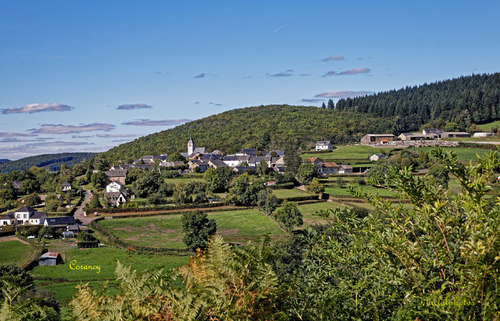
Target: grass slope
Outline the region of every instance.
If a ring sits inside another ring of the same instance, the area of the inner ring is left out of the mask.
[[[12,241],[0,242],[0,264],[15,264],[19,266],[25,263],[29,259],[33,252],[33,248],[28,245],[22,243],[19,241],[16,240]]]
[[[171,248],[186,248],[182,240],[183,234],[181,227],[181,215],[170,215],[168,216],[145,217],[139,218],[126,218],[118,219],[118,232],[121,239],[134,244],[146,246],[151,246]],[[261,237],[267,233],[271,234],[273,238],[278,238],[285,235],[276,223],[262,213],[256,210],[244,210],[240,211],[236,211],[216,212],[208,214],[210,219],[215,219],[217,226],[217,234],[222,235],[227,242],[245,242],[249,240],[256,241]],[[98,222],[116,234],[116,230],[117,220],[114,219]]]
[[[264,148],[283,148],[285,139],[294,138],[299,140],[302,147],[306,148],[308,143],[313,143],[319,140],[330,140],[334,143],[358,142],[361,137],[367,132],[380,133],[388,130],[392,131],[393,121],[385,118],[373,118],[366,114],[349,113],[312,107],[280,105],[236,109],[187,123],[174,128],[140,138],[134,141],[116,147],[105,153],[109,159],[114,160],[179,151],[185,152],[187,142],[191,133],[197,146],[204,146],[210,151],[218,148],[224,152],[237,151],[242,148],[259,147],[265,132],[270,135],[270,145]]]

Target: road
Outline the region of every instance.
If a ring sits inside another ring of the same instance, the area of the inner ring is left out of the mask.
[[[92,195],[91,191],[86,190],[84,186],[82,186],[82,190],[85,194],[85,196],[84,200],[77,210],[75,212],[74,216],[75,220],[79,220],[81,221],[83,225],[89,225],[91,221],[96,219],[95,217],[91,218],[85,217],[84,214],[84,210],[83,210],[85,206],[90,199]]]

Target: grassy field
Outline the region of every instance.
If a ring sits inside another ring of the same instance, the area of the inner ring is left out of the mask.
[[[273,192],[276,196],[277,197],[282,199],[292,197],[298,197],[309,196],[314,195],[314,194],[306,192],[302,190],[295,188],[293,189],[283,189],[273,190]]]
[[[191,178],[170,178],[164,179],[165,183],[171,183],[169,184],[175,183],[173,184],[180,182],[185,183],[191,181],[204,181],[202,177],[193,177]]]
[[[181,215],[170,215],[168,216],[163,216],[136,218],[126,218],[118,219],[118,229],[120,238],[134,244],[146,246],[153,246],[171,248],[185,248],[185,244],[182,242],[183,234],[181,227]],[[259,211],[255,210],[238,211],[216,212],[208,214],[210,219],[215,219],[217,226],[217,234],[222,235],[227,242],[245,242],[249,240],[256,241],[265,234],[269,233],[275,238],[279,238],[285,234],[276,223]],[[116,236],[116,226],[117,222],[113,219],[99,222],[104,226],[111,230]]]
[[[334,150],[330,153],[311,153],[301,154],[302,158],[314,157],[318,157],[322,159],[347,159],[366,160],[368,161],[370,156],[375,153],[380,153],[381,149],[388,152],[396,148],[393,147],[386,147],[382,148],[378,147],[374,148],[370,146],[354,145],[352,146],[341,146]]]
[[[36,284],[52,290],[56,292],[56,298],[65,304],[71,299],[76,290],[75,286],[82,283],[90,282],[96,289],[107,279],[113,279],[110,283],[111,286],[110,293],[116,292],[118,282],[114,281],[114,273],[117,261],[125,265],[131,266],[132,269],[139,272],[151,267],[160,266],[167,268],[165,269],[176,268],[185,265],[188,261],[188,257],[184,256],[150,256],[133,254],[129,254],[124,250],[116,248],[96,248],[92,249],[73,249],[66,252],[66,258],[64,264],[56,266],[39,266],[33,269],[33,273],[35,277],[49,278],[42,280],[37,280]],[[79,270],[70,268],[70,263],[75,260],[77,266],[100,266],[100,273],[95,273],[99,270]],[[51,280],[53,278],[63,278],[68,281]],[[55,247],[48,247],[52,252]]]
[[[12,241],[0,242],[0,264],[15,264],[19,266],[27,262],[27,261],[33,253],[33,249],[32,247],[21,242],[16,240]]]
[[[374,194],[378,194],[377,193],[381,196],[396,196],[396,193],[387,189],[379,188],[374,187],[370,185],[366,185],[362,187],[365,193],[366,192]],[[341,188],[337,186],[333,187],[326,187],[324,192],[333,196],[351,196],[349,193],[348,188],[344,187],[345,188]],[[349,185],[355,187],[357,186],[355,185]]]
[[[472,148],[444,148],[445,151],[452,151],[458,155],[460,161],[477,161],[477,157],[476,154],[483,155],[484,155],[490,152],[486,149]],[[428,153],[435,147],[423,147],[414,149],[419,153],[421,149]]]
[[[481,129],[485,131],[490,132],[492,127],[495,126],[496,126],[500,127],[500,120],[496,120],[498,121],[491,122],[486,124],[478,125]]]
[[[320,210],[333,209],[338,207],[342,209],[346,208],[347,206],[339,203],[333,202],[321,202],[317,203],[299,205],[298,207],[301,212],[303,216],[304,225],[300,228],[306,228],[311,225],[328,223],[332,218],[325,218],[317,216],[313,216],[314,213]]]

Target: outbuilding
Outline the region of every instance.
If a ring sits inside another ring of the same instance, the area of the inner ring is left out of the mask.
[[[62,258],[60,256],[57,252],[48,252],[39,257],[38,262],[40,266],[56,266],[57,264],[62,262]]]

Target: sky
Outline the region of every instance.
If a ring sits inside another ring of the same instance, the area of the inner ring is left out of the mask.
[[[0,159],[16,159],[39,154],[82,151],[101,152],[128,141],[191,121],[237,108],[273,104],[319,106],[328,100],[363,95],[480,73],[500,72],[500,25],[498,21],[500,1],[223,1],[51,1],[16,1],[0,0]]]

